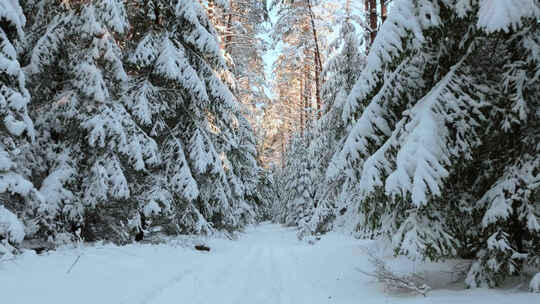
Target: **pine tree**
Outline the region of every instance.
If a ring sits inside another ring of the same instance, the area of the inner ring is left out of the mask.
[[[169,1],[156,0],[147,2],[139,1],[134,3],[130,14],[134,31],[132,53],[128,60],[130,74],[133,75],[125,102],[126,106],[136,119],[158,144],[162,153],[163,164],[156,174],[163,177],[162,191],[172,201],[167,204],[172,206],[170,216],[180,233],[208,233],[215,229],[235,229],[241,226],[241,218],[254,217],[254,205],[245,201],[254,191],[250,174],[256,169],[254,143],[251,137],[252,131],[242,116],[244,112],[227,86],[220,78],[219,73],[227,71],[227,65],[221,53],[216,31],[209,20],[203,7],[196,1]]]
[[[260,125],[261,108],[270,101],[266,93],[266,78],[264,68],[263,55],[268,43],[261,36],[266,27],[267,11],[265,2],[254,0],[232,0],[230,1],[209,1],[207,8],[209,12],[209,18],[217,30],[230,74],[222,73],[222,79],[229,87],[241,105],[242,112],[239,118],[239,128],[237,134],[241,148],[232,150],[227,154],[233,169],[229,174],[229,180],[232,185],[234,200],[244,209],[243,221],[254,220],[254,212],[262,199],[261,194],[257,191],[260,174],[259,165],[256,160],[258,139],[255,133],[262,133],[264,126]]]
[[[27,221],[34,210],[38,208],[41,202],[41,198],[32,184],[28,179],[29,170],[24,161],[23,152],[35,137],[33,123],[28,114],[27,107],[30,101],[30,94],[26,87],[26,79],[20,64],[20,53],[25,39],[24,28],[26,20],[19,4],[18,0],[9,0],[0,2],[0,117],[2,121],[2,128],[0,134],[0,254],[9,256],[13,250],[13,245],[19,244],[25,236],[25,227],[22,220]]]
[[[249,0],[230,0],[220,4],[215,1],[209,1],[208,5],[211,12],[211,20],[216,28],[221,39],[222,48],[226,52],[227,64],[234,77],[234,82],[231,89],[240,102],[248,107],[254,115],[256,105],[268,100],[265,92],[266,82],[264,68],[263,55],[268,46],[266,41],[260,36],[267,30],[265,22],[269,19],[265,1]],[[253,123],[254,118],[250,116],[250,122]]]
[[[312,214],[313,210],[312,183],[311,185],[309,170],[310,172],[307,147],[307,142],[299,134],[292,139],[285,158],[285,167],[280,173],[280,178],[283,185],[279,188],[281,201],[276,203],[281,204],[279,216],[281,222],[288,226],[296,226],[302,228],[306,225]],[[300,238],[306,229],[300,229]]]
[[[277,172],[278,170],[273,163],[268,169],[262,170],[260,177],[259,182],[257,186],[260,199],[260,206],[258,214],[259,215],[258,222],[269,220],[276,222],[278,222],[279,212],[280,214],[279,205],[275,203],[281,201],[279,194],[280,192],[278,187],[280,185],[277,179]]]
[[[287,112],[283,113],[286,123],[282,126],[290,132],[296,132],[303,134],[310,118],[319,117],[321,112],[320,82],[320,75],[322,67],[322,54],[320,50],[321,41],[319,29],[316,24],[317,20],[312,8],[320,1],[299,0],[289,1],[276,0],[270,5],[277,10],[277,18],[272,30],[272,37],[276,47],[279,48],[280,54],[274,62],[274,87],[279,88],[278,95]],[[299,123],[292,123],[296,118]]]
[[[160,162],[156,143],[135,122],[120,101],[128,78],[122,62],[123,52],[118,37],[125,35],[128,29],[127,15],[122,1],[114,0],[59,4],[51,0],[44,0],[34,4],[28,3],[28,14],[37,16],[28,30],[39,33],[32,42],[27,70],[31,80],[37,128],[41,131],[34,151],[39,161],[35,165],[36,181],[46,200],[46,206],[41,211],[48,224],[41,228],[48,234],[72,232],[82,228],[82,237],[87,240],[113,238],[117,241],[127,241],[126,236],[118,231],[136,210],[131,199],[130,182],[133,176]]]
[[[235,203],[239,205],[237,208],[241,219],[242,226],[248,223],[254,223],[258,217],[261,217],[258,211],[263,211],[262,201],[263,199],[262,194],[259,190],[259,184],[262,172],[257,161],[257,144],[254,131],[247,119],[243,116],[238,116],[238,129],[236,135],[238,139],[238,146],[230,150],[227,155],[232,167],[229,171],[231,176],[236,180],[232,185]]]
[[[343,112],[346,99],[365,64],[365,57],[361,50],[360,34],[356,30],[360,25],[360,18],[351,12],[350,4],[348,1],[345,7],[336,12],[337,17],[335,22],[339,29],[339,34],[334,41],[330,43],[329,47],[331,54],[324,67],[322,73],[324,82],[322,88],[322,97],[324,104],[324,114],[317,122],[313,138],[310,142],[310,154],[312,181],[317,186],[315,194],[316,208],[309,226],[312,233],[329,231],[333,220],[347,211],[350,198],[346,197],[340,197],[338,183],[343,183],[347,176],[344,171],[337,176],[333,174],[331,179],[326,179],[326,173],[332,157],[343,140],[350,125],[343,120]]]
[[[538,206],[533,202],[538,196],[539,165],[537,159],[539,134],[538,129],[538,35],[535,23],[540,10],[534,1],[522,0],[518,3],[481,1],[395,1],[371,48],[366,67],[354,87],[345,107],[345,117],[354,123],[338,154],[334,156],[332,172],[351,171],[356,179],[355,194],[359,228],[389,236],[397,252],[418,259],[438,259],[452,256],[477,257],[466,280],[469,286],[496,286],[507,275],[519,273],[526,264],[538,264]],[[496,19],[504,10],[506,18]]]

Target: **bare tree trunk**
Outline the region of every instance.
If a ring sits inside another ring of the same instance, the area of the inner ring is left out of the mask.
[[[214,0],[209,0],[208,3],[208,10],[207,8],[208,17],[211,22],[215,24],[216,13],[215,10],[215,5]]]
[[[377,5],[376,0],[369,0],[370,26],[370,43],[371,45],[374,41],[377,34]]]
[[[366,16],[365,21],[367,25],[369,28],[370,5],[370,0],[364,0],[364,4],[365,16]],[[371,42],[370,35],[370,30],[368,27],[368,30],[366,31],[364,36],[366,45],[366,53],[369,53],[369,50],[371,45],[370,40]]]
[[[384,23],[387,17],[387,10],[386,1],[388,0],[380,0],[381,4],[381,17],[382,23]]]
[[[322,64],[318,40],[317,33],[315,25],[314,17],[310,0],[307,0],[310,17],[312,30],[315,44],[315,80],[316,84],[315,88],[316,94],[317,107],[319,118],[321,114],[322,103],[320,95],[320,73],[322,70]]]
[[[371,0],[364,0],[364,8],[367,16],[368,14],[369,16],[370,8],[370,3],[369,1]]]
[[[160,25],[160,9],[159,5],[157,1],[153,1],[153,6],[155,18],[155,23],[158,25]]]
[[[311,65],[307,64],[309,65],[306,65],[306,85],[307,83],[304,105],[304,110],[306,117],[306,130],[309,126],[308,122],[309,123],[312,118],[311,116],[312,108],[312,90],[313,92],[312,85],[312,76]],[[317,66],[315,66],[315,71],[318,71]]]
[[[224,49],[228,51],[228,47],[232,39],[232,28],[233,8],[233,0],[230,0],[229,3],[229,13],[227,17],[226,27],[225,34],[225,42]]]
[[[284,135],[284,130],[282,130],[281,135],[281,167],[284,168],[285,164],[284,165],[285,149],[284,139],[285,133]]]
[[[305,91],[304,88],[305,88],[304,79],[305,75],[302,75],[301,79],[300,80],[300,100],[299,104],[300,124],[300,132],[301,136],[303,136],[304,124],[303,116],[303,112],[304,112],[302,108],[303,106],[305,94],[304,96]]]
[[[320,75],[322,68],[319,66],[321,65],[320,62],[319,63],[315,68],[315,72],[316,90],[317,110],[317,118],[320,118],[322,114],[322,101],[320,95]],[[317,62],[318,60],[319,62],[320,58],[316,58],[319,56],[315,58]]]

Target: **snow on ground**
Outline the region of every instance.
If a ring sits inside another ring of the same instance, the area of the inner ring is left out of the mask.
[[[158,304],[162,303],[211,304],[284,304],[413,303],[453,303],[495,304],[540,303],[540,295],[513,289],[492,290],[486,289],[463,290],[454,286],[439,286],[425,297],[417,295],[389,293],[371,278],[360,273],[357,269],[372,270],[364,249],[375,244],[370,241],[360,241],[338,233],[331,233],[314,245],[299,242],[293,229],[270,224],[250,228],[237,240],[211,239],[206,242],[213,249],[209,252],[199,252],[189,248],[170,245],[143,245],[137,244],[120,247],[109,245],[60,250],[43,255],[25,254],[12,261],[0,264],[0,302],[14,304],[40,303],[45,304],[86,304]],[[82,252],[81,257],[71,271],[67,273],[73,263]]]

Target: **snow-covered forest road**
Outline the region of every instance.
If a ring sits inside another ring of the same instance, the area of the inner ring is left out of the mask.
[[[343,293],[335,294],[336,288],[346,288],[355,289],[354,271],[346,263],[333,261],[335,253],[341,251],[338,247],[328,250],[315,250],[310,246],[298,242],[293,230],[274,225],[264,225],[252,230],[237,242],[225,248],[218,248],[215,253],[209,254],[179,273],[168,285],[158,291],[144,303],[171,303],[176,299],[183,299],[190,303],[257,303],[261,304],[302,303],[354,303],[360,294]],[[344,281],[349,281],[343,286],[339,286]],[[352,276],[345,277],[347,273]]]
[[[14,304],[42,303],[113,304],[267,304],[392,303],[484,303],[494,304],[511,303],[536,303],[540,296],[514,289],[496,290],[479,289],[473,290],[462,290],[455,287],[437,288],[424,297],[418,295],[389,293],[371,278],[359,273],[357,269],[371,270],[364,248],[374,245],[371,241],[361,241],[333,232],[312,246],[298,241],[294,230],[269,223],[250,228],[236,241],[211,239],[207,242],[212,248],[210,252],[200,252],[187,248],[170,245],[131,245],[120,247],[109,245],[88,247],[83,249],[65,249],[43,255],[26,254],[11,262],[0,264],[0,302]],[[81,252],[81,257],[68,274],[67,272]]]

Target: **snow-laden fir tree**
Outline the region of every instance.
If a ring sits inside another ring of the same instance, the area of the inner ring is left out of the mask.
[[[278,169],[272,164],[268,169],[262,170],[257,187],[260,200],[260,207],[258,211],[259,218],[259,222],[268,220],[272,220],[278,223],[279,205],[275,203],[280,201],[279,190],[280,183],[278,182],[277,173]]]
[[[257,159],[257,143],[254,130],[247,119],[247,114],[237,116],[238,122],[238,128],[234,134],[238,139],[238,145],[230,149],[227,156],[231,164],[230,173],[233,189],[234,200],[237,201],[238,207],[236,208],[241,221],[239,222],[242,226],[248,223],[252,223],[258,218],[264,217],[258,212],[264,212],[263,196],[259,190],[261,186],[259,184],[261,176],[264,174],[260,168]]]
[[[29,172],[28,167],[24,161],[22,152],[34,138],[34,126],[28,114],[27,107],[30,101],[30,94],[26,87],[26,82],[20,61],[20,52],[25,39],[24,28],[26,20],[18,0],[7,0],[0,3],[0,116],[1,120],[0,139],[0,261],[3,257],[9,257],[13,251],[13,245],[19,244],[25,236],[25,227],[22,221],[31,217],[32,211],[40,206],[41,198],[32,184],[28,179]]]
[[[339,152],[333,158],[328,175],[330,179],[345,171],[354,171],[355,207],[359,215],[359,228],[389,236],[397,253],[420,259],[436,259],[458,256],[476,259],[466,280],[469,286],[496,286],[508,275],[521,273],[527,264],[538,267],[540,258],[539,194],[540,166],[538,155],[540,151],[539,100],[540,88],[538,63],[540,58],[537,20],[540,15],[540,8],[535,0],[504,1],[424,0],[412,1],[394,1],[387,20],[382,26],[370,51],[366,67],[352,90],[344,109],[344,118],[354,123]]]
[[[163,180],[162,184],[138,191],[150,200],[154,195],[144,194],[149,190],[159,192],[165,205],[170,207],[169,217],[179,233],[207,233],[216,228],[234,229],[255,216],[254,205],[245,201],[255,190],[251,174],[256,174],[255,149],[251,129],[242,116],[242,110],[229,89],[219,77],[227,68],[216,36],[216,32],[209,20],[204,9],[198,1],[176,1],[155,0],[134,2],[129,13],[133,30],[129,44],[130,54],[127,60],[132,77],[124,103],[137,121],[158,144],[163,161],[152,180]]]
[[[266,28],[267,10],[265,2],[254,0],[237,0],[233,1],[208,1],[209,19],[217,30],[228,68],[232,77],[227,77],[226,71],[222,70],[222,78],[228,85],[242,107],[242,115],[238,116],[239,123],[237,135],[239,139],[240,149],[234,149],[228,153],[228,157],[233,165],[234,178],[229,180],[234,183],[235,200],[239,200],[241,205],[247,204],[254,205],[260,202],[259,194],[256,190],[259,177],[262,172],[258,168],[255,157],[257,150],[253,150],[257,143],[256,132],[260,133],[262,127],[258,124],[262,106],[268,102],[268,98],[265,92],[266,83],[263,56],[266,47],[266,42],[261,34]],[[244,220],[250,217],[244,217]]]
[[[308,159],[308,143],[303,137],[298,134],[292,138],[284,159],[285,165],[278,175],[282,185],[279,189],[279,193],[280,201],[275,203],[278,204],[278,217],[281,222],[288,226],[295,226],[303,228],[311,217],[313,210],[312,184],[310,180],[310,163]],[[305,229],[301,229],[303,235]]]
[[[340,29],[334,41],[330,42],[329,49],[330,55],[323,68],[323,83],[321,91],[324,115],[316,122],[309,148],[311,167],[312,182],[316,185],[314,194],[315,200],[315,209],[313,217],[310,221],[309,226],[311,232],[325,232],[331,229],[332,223],[336,216],[344,214],[348,209],[350,198],[340,195],[338,184],[345,182],[347,175],[341,172],[340,176],[326,179],[326,173],[332,157],[343,140],[351,123],[342,119],[345,101],[365,64],[365,56],[362,51],[361,36],[357,29],[362,25],[360,17],[351,12],[349,0],[341,10],[336,11],[335,25]],[[350,193],[346,189],[344,193]]]
[[[157,145],[135,122],[120,100],[128,80],[128,76],[123,66],[122,40],[129,29],[127,16],[123,1],[117,0],[72,2],[68,1],[60,3],[52,0],[27,1],[27,14],[35,17],[29,29],[33,34],[29,49],[27,72],[30,76],[36,125],[40,132],[34,151],[36,159],[34,177],[46,201],[39,215],[47,223],[39,228],[44,235],[55,236],[59,233],[72,233],[82,228],[82,237],[87,240],[109,238],[126,242],[127,236],[123,226],[136,211],[138,202],[132,201],[131,186],[136,176],[144,173],[147,169],[160,163]]]

